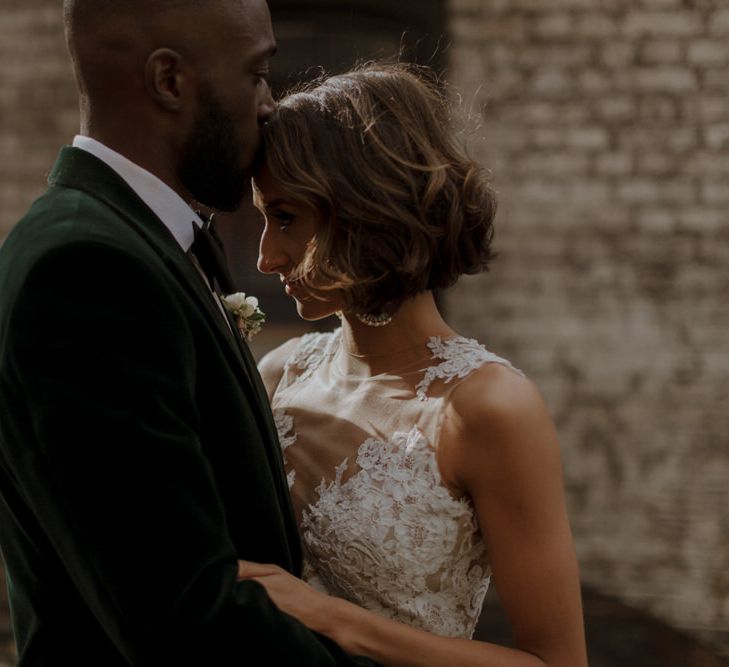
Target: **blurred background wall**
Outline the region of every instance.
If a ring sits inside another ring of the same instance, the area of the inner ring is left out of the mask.
[[[501,255],[491,274],[465,281],[445,300],[454,323],[519,364],[542,388],[557,422],[563,446],[569,504],[584,581],[697,636],[729,653],[729,212],[729,3],[719,0],[451,0],[450,80],[481,118],[483,139],[473,150],[493,171],[502,202],[497,240]]]
[[[729,0],[466,0],[385,2],[381,0],[270,0],[281,51],[274,64],[278,91],[316,64],[340,70],[358,57],[403,55],[445,69],[451,98],[471,118],[467,135],[474,155],[492,170],[501,201],[496,242],[500,255],[489,274],[467,280],[440,297],[449,319],[464,334],[475,336],[524,370],[542,388],[560,430],[570,511],[587,594],[588,628],[595,646],[629,642],[642,623],[700,641],[681,653],[659,633],[642,643],[644,655],[607,659],[599,664],[710,665],[710,654],[729,654],[729,312],[726,295],[729,279]],[[77,126],[75,90],[65,52],[58,0],[2,0],[0,11],[0,240],[40,192],[60,145],[71,141]],[[259,223],[249,209],[224,220],[224,233],[241,289],[260,295],[271,320],[255,343],[258,354],[303,327],[273,281],[260,280],[252,266]],[[0,659],[12,660],[6,605],[0,593]],[[659,659],[661,646],[674,652]]]

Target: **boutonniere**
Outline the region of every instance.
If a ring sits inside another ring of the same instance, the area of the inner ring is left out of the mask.
[[[226,310],[232,315],[242,336],[246,341],[250,341],[261,329],[265,321],[265,313],[258,307],[258,299],[253,296],[247,296],[242,292],[238,292],[220,297]]]

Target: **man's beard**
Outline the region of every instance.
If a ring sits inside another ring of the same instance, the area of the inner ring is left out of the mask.
[[[178,171],[178,176],[183,185],[200,204],[223,211],[235,211],[239,206],[245,194],[249,191],[250,165],[241,163],[242,141],[235,125],[208,85],[200,90],[198,98],[198,114],[191,132],[184,145]]]

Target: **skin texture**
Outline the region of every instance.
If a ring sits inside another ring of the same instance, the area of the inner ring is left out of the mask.
[[[515,650],[482,642],[436,636],[380,617],[343,600],[323,595],[273,565],[239,562],[239,577],[260,581],[280,608],[338,643],[351,653],[367,655],[387,665],[415,667],[433,666],[582,667],[587,664],[579,586],[579,574],[565,506],[559,447],[555,429],[540,393],[530,381],[497,364],[486,364],[466,378],[455,390],[446,409],[436,454],[444,482],[454,496],[471,498],[492,564],[493,580],[515,632]],[[287,282],[319,225],[315,212],[295,204],[265,170],[256,179],[260,206],[266,217],[258,264],[260,271],[279,274],[303,319],[319,319],[340,309],[340,299],[316,300]],[[353,315],[345,313],[342,322],[344,348],[351,353],[349,370],[360,375],[381,373],[406,362],[409,354],[420,354],[430,336],[457,336],[441,317],[430,292],[424,292],[402,304],[389,325],[377,329],[363,325]],[[285,361],[297,343],[294,339],[265,356],[259,366],[270,397],[276,388]]]
[[[208,3],[150,3],[144,7],[145,21],[138,21],[139,2],[121,2],[110,7],[90,0],[69,3],[65,13],[67,42],[74,64],[80,95],[81,133],[92,136],[159,177],[186,200],[194,199],[211,208],[234,210],[240,203],[259,143],[259,127],[275,110],[266,79],[269,69],[269,59],[277,50],[267,6],[262,0],[250,0]]]
[[[293,199],[272,176],[265,166],[256,175],[254,181],[257,206],[264,216],[264,228],[260,240],[258,266],[259,271],[268,274],[279,274],[286,293],[294,299],[299,316],[305,320],[314,321],[330,315],[341,309],[343,302],[332,293],[316,298],[298,285],[294,272],[296,268],[302,260],[308,244],[321,225],[318,213],[312,208]]]

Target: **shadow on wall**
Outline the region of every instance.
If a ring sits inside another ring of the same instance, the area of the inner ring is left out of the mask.
[[[599,594],[589,589],[582,589],[589,664],[593,667],[729,667],[729,662],[697,643],[694,639],[671,628],[665,624],[629,607],[614,599]],[[493,588],[489,592],[474,638],[503,645],[513,646],[510,629]]]

